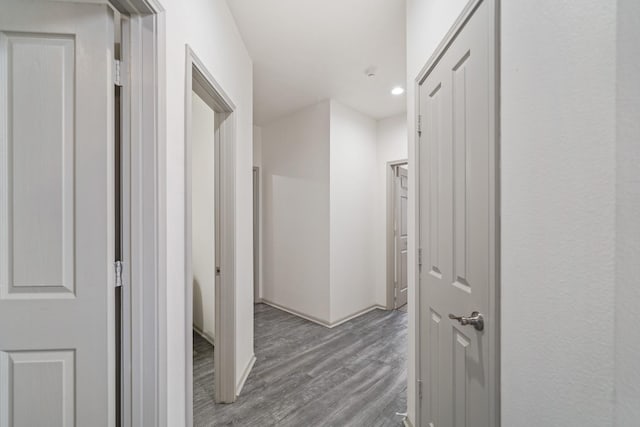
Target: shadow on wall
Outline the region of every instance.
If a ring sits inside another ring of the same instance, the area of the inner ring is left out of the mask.
[[[199,330],[203,330],[204,320],[204,310],[202,296],[202,291],[201,286],[197,279],[194,278],[193,283],[193,325],[197,327]]]

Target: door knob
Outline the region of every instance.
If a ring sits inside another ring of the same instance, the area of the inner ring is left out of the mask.
[[[449,314],[449,318],[453,320],[457,320],[461,325],[472,325],[476,330],[481,331],[484,329],[484,319],[482,314],[476,311],[474,311],[469,317],[461,316],[456,316],[453,314]]]

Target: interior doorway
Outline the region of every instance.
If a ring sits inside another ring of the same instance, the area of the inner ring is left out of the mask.
[[[407,311],[408,293],[408,171],[408,160],[399,160],[387,163],[387,173],[387,309],[399,309],[403,311]]]
[[[230,403],[236,400],[235,351],[235,236],[234,214],[235,206],[234,186],[235,166],[234,104],[191,49],[187,46],[185,125],[185,248],[186,378],[186,425],[193,425],[194,413],[194,357],[205,352],[214,360],[207,360],[207,372],[198,372],[198,379],[207,382],[208,387],[212,387],[216,403]],[[198,348],[194,353],[194,330],[196,335]],[[204,397],[211,400],[211,392]]]

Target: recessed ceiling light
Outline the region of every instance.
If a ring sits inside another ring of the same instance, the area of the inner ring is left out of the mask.
[[[404,93],[404,89],[401,87],[394,87],[391,92],[394,95],[400,95]]]

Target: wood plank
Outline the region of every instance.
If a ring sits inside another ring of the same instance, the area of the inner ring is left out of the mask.
[[[257,361],[246,383],[242,394],[234,404],[215,404],[213,398],[213,347],[198,334],[194,334],[194,423],[195,427],[216,426],[324,426],[402,426],[402,420],[395,412],[406,412],[407,360],[407,313],[399,311],[374,310],[333,329],[326,328],[264,304],[256,304],[255,309],[255,345]]]

